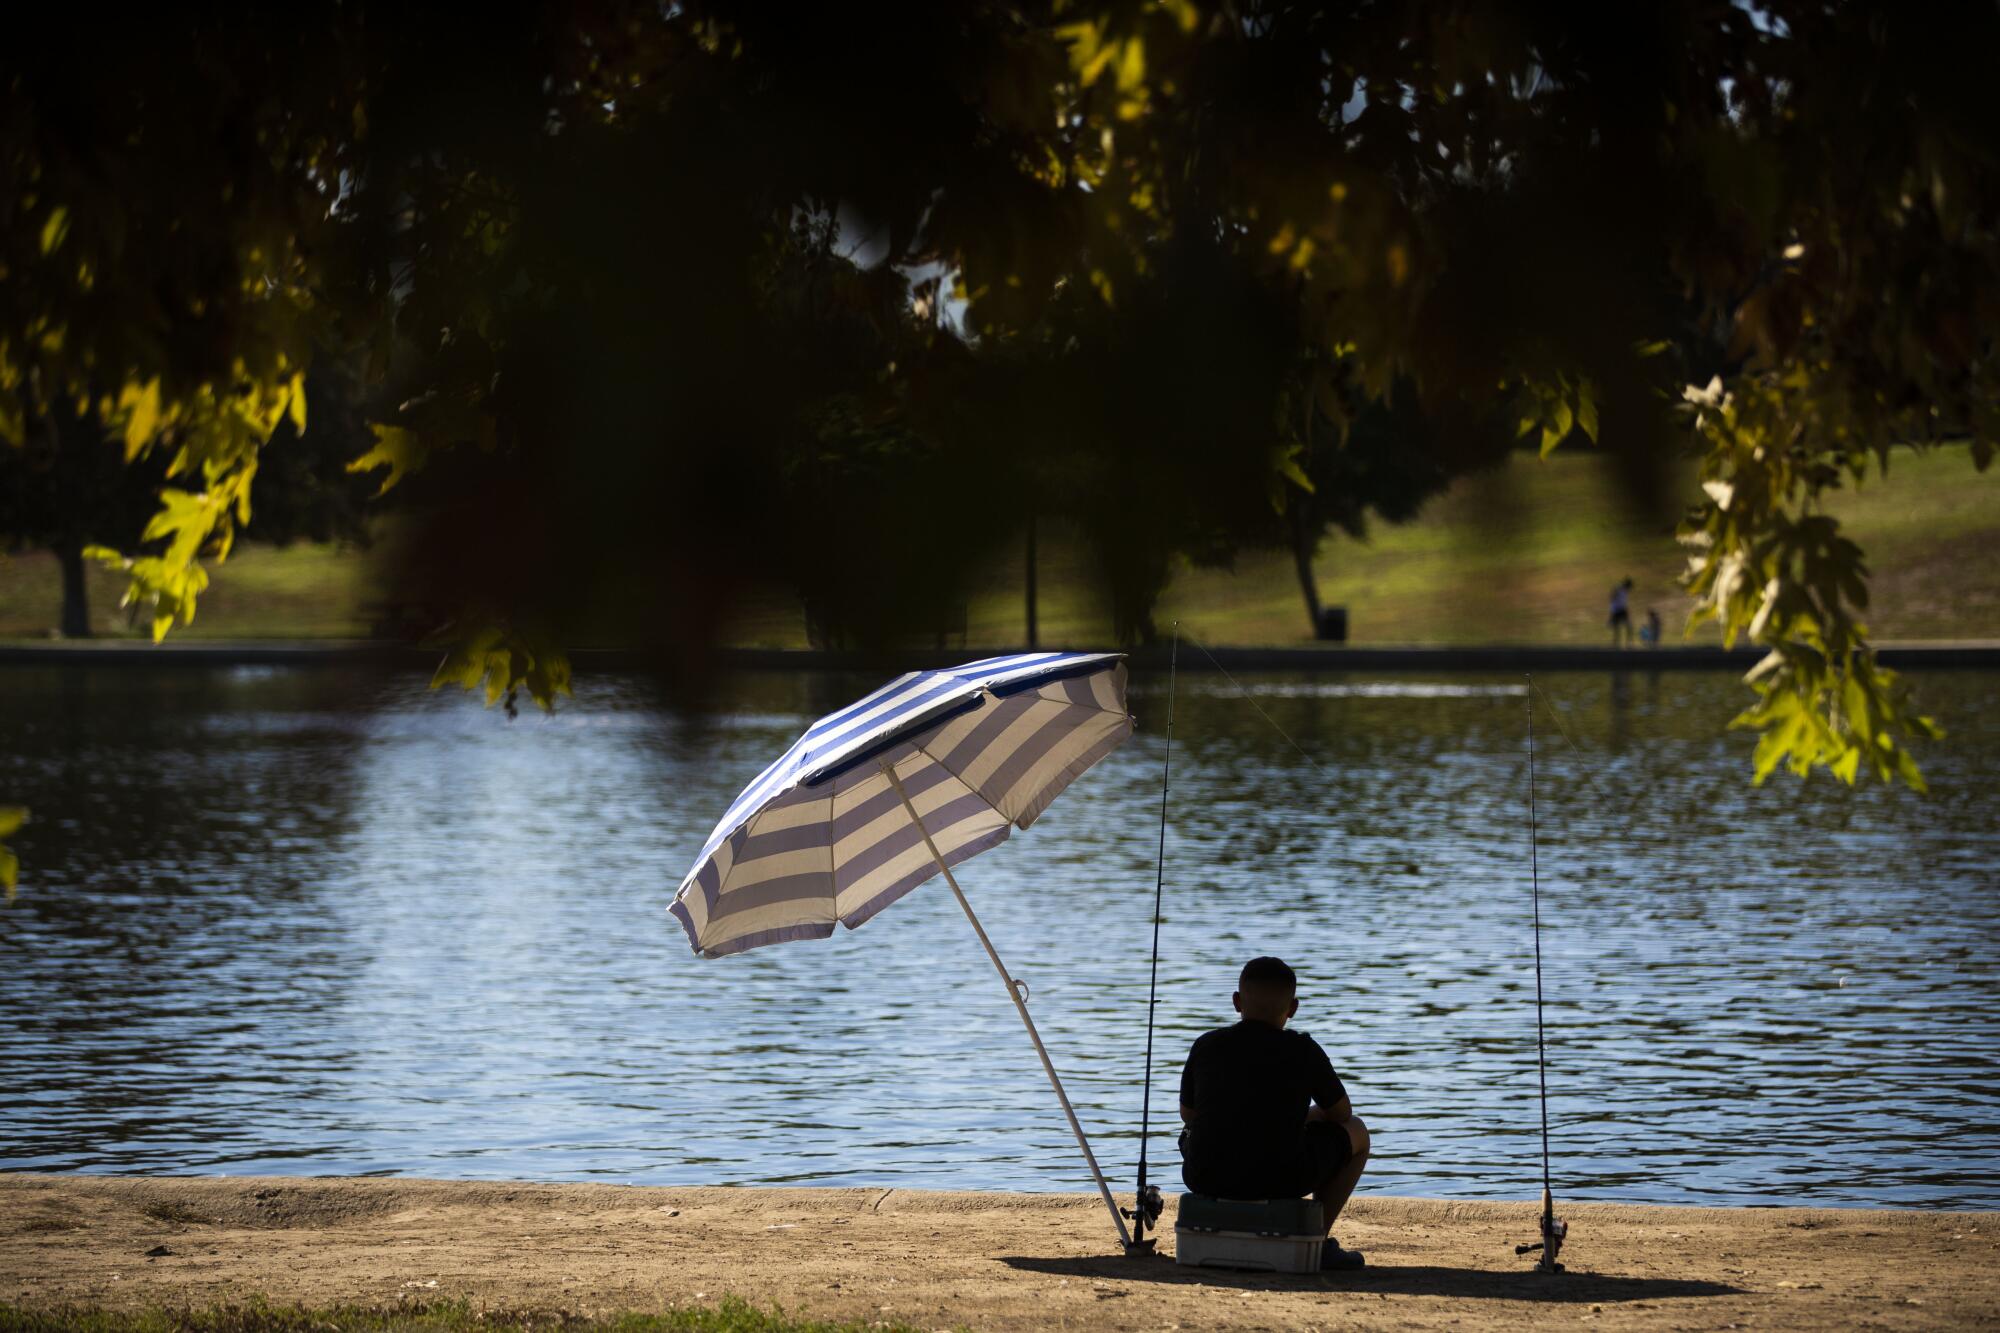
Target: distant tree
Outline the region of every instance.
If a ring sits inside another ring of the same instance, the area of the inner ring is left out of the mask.
[[[135,548],[158,507],[158,488],[165,475],[165,459],[154,458],[128,464],[120,442],[108,438],[97,420],[60,407],[39,416],[36,429],[12,450],[0,450],[0,540],[11,553],[31,548],[47,549],[56,559],[62,579],[58,629],[65,638],[85,638],[92,634],[85,581],[87,548],[97,544]]]
[[[1351,393],[1330,399],[1300,395],[1299,412],[1306,423],[1280,501],[1283,539],[1292,556],[1311,632],[1320,632],[1322,608],[1314,562],[1327,534],[1334,530],[1364,540],[1372,520],[1398,525],[1415,519],[1427,501],[1444,492],[1463,475],[1502,464],[1517,444],[1512,430],[1494,409],[1425,416],[1414,387],[1404,382],[1382,398],[1370,400]]]
[[[128,461],[123,441],[108,434],[95,414],[80,415],[64,404],[37,416],[37,428],[15,449],[0,449],[0,543],[10,550],[44,548],[56,557],[61,576],[60,633],[68,639],[92,635],[85,571],[94,547],[120,553],[119,561],[156,559],[165,534],[158,523],[161,490],[175,486],[174,457],[160,449]],[[281,423],[258,455],[255,503],[239,535],[279,546],[297,540],[366,542],[372,483],[348,470],[347,464],[368,446],[356,376],[335,358],[323,358],[307,376],[307,391],[319,406],[310,429],[302,432],[289,420]]]

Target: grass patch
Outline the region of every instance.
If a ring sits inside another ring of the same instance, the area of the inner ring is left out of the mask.
[[[378,599],[368,567],[371,555],[358,549],[330,544],[301,543],[282,548],[245,544],[218,566],[211,566],[212,583],[201,596],[194,624],[175,628],[172,638],[362,638],[370,634]],[[56,558],[41,550],[0,557],[0,637],[39,638],[48,637],[61,618],[61,580]],[[123,573],[92,562],[84,574],[93,633],[110,638],[150,637],[149,623],[133,621],[119,603],[128,584]]]
[[[915,1326],[899,1323],[832,1322],[794,1318],[778,1310],[765,1311],[740,1300],[727,1299],[713,1307],[688,1307],[657,1314],[582,1315],[561,1311],[494,1310],[453,1302],[380,1307],[352,1306],[315,1307],[254,1304],[126,1311],[73,1307],[32,1310],[0,1305],[0,1333],[245,1333],[401,1333],[446,1333],[560,1329],[610,1333],[853,1333],[884,1329],[915,1333]]]

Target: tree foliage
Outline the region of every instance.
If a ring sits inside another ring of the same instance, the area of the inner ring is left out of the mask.
[[[1173,557],[1216,558],[1270,530],[1317,464],[1337,476],[1372,448],[1406,477],[1437,476],[1445,432],[1370,443],[1359,423],[1405,411],[1428,423],[1500,419],[1547,447],[1581,433],[1644,488],[1695,456],[1708,497],[1684,525],[1701,614],[1772,651],[1755,678],[1759,776],[1778,765],[1921,781],[1905,743],[1935,731],[1873,660],[1865,629],[1866,565],[1819,505],[1828,489],[1884,473],[1894,450],[1967,434],[1983,467],[1995,440],[1996,129],[1978,64],[2000,34],[1991,6],[1697,5],[1327,4],[1128,0],[799,7],[705,0],[665,7],[602,0],[512,7],[477,22],[425,7],[221,7],[106,32],[71,14],[9,61],[0,142],[0,433],[14,441],[66,403],[171,470],[134,582],[160,627],[193,612],[207,561],[225,556],[273,429],[304,407],[306,361],[330,328],[368,343],[385,405],[363,465],[423,520],[398,569],[407,599],[453,615],[460,646],[440,676],[548,702],[566,679],[556,648],[615,614],[665,652],[696,660],[750,586],[799,588],[867,638],[919,625],[995,541],[1032,513],[1063,512],[1093,539],[1121,633],[1141,638]]]
[[[12,449],[0,449],[0,545],[10,552],[29,547],[45,548],[56,556],[63,586],[59,630],[69,638],[90,634],[84,579],[86,550],[100,544],[136,546],[158,508],[165,467],[161,458],[127,459],[120,441],[108,438],[93,414],[79,414],[70,403],[59,403],[37,417],[35,427]]]
[[[91,634],[84,571],[87,551],[121,564],[166,556],[165,544],[178,534],[159,521],[163,490],[181,490],[172,460],[163,449],[128,458],[123,440],[105,431],[96,415],[62,401],[36,417],[37,426],[16,448],[0,449],[0,548],[44,547],[57,556],[62,580],[61,632],[68,638]],[[346,468],[368,436],[355,376],[338,355],[321,355],[306,376],[307,390],[316,405],[313,430],[303,432],[288,418],[257,453],[255,508],[243,535],[280,546],[298,540],[364,542],[369,538],[367,501],[374,488]]]

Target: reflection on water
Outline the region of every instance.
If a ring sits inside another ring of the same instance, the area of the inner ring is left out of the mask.
[[[709,963],[692,958],[664,906],[727,800],[809,721],[875,682],[831,677],[752,676],[701,717],[662,712],[633,682],[597,681],[558,717],[505,720],[411,682],[289,671],[19,672],[0,698],[0,791],[32,801],[24,895],[0,916],[0,1165],[15,1169],[318,1173],[1073,1190],[1088,1180],[1009,1003],[948,895],[929,885],[860,931]],[[2000,778],[2000,677],[1936,674],[1921,684],[1952,738],[1926,757],[1936,795],[1785,781],[1749,789],[1744,738],[1720,731],[1742,698],[1731,677],[1543,676],[1581,756],[1538,720],[1554,1160],[1559,1193],[1634,1200],[2000,1206],[2000,900],[1991,794]],[[1252,677],[1255,706],[1217,677],[1182,674],[1169,853],[1156,1111],[1169,1108],[1185,1043],[1225,1016],[1235,967],[1260,951],[1288,956],[1307,982],[1300,1022],[1333,1052],[1377,1143],[1365,1190],[1452,1197],[1530,1197],[1538,1182],[1522,688],[1517,678]],[[1128,1189],[1136,1137],[1164,697],[1158,680],[1134,685],[1142,734],[1059,800],[1033,831],[966,865],[962,877],[1005,958],[1032,986],[1038,1020],[1105,1161]],[[1171,1126],[1156,1124],[1152,1157],[1174,1175]]]

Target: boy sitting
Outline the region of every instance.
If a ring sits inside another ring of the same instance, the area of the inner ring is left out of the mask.
[[[1365,1166],[1371,1141],[1364,1123],[1353,1115],[1349,1098],[1324,1051],[1307,1033],[1285,1030],[1298,1008],[1295,972],[1277,957],[1258,957],[1244,966],[1233,1001],[1242,1021],[1207,1033],[1193,1043],[1183,1073],[1179,1109],[1187,1126],[1181,1136],[1185,1183],[1192,1192],[1230,1199],[1298,1198],[1310,1194],[1320,1206],[1329,1235],[1322,1256],[1322,1270],[1361,1268],[1366,1262],[1360,1251],[1342,1250],[1330,1235],[1332,1224],[1352,1193]]]

